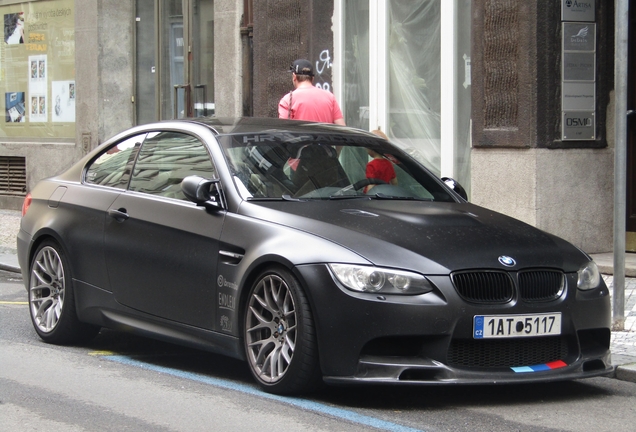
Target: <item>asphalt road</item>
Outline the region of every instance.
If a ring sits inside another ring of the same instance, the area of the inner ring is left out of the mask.
[[[326,388],[306,398],[275,397],[261,392],[254,384],[245,363],[219,356],[145,339],[106,329],[88,346],[66,347],[48,345],[40,341],[31,327],[22,280],[15,274],[0,272],[0,431],[216,431],[336,431],[384,430],[403,431],[618,431],[633,430],[636,423],[636,384],[608,378],[600,378],[551,384],[496,386]]]

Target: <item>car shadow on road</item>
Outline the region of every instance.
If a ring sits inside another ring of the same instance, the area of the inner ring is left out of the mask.
[[[175,369],[180,371],[203,375],[210,377],[235,381],[245,384],[253,384],[253,379],[245,362],[225,356],[139,336],[133,334],[120,331],[102,328],[98,336],[85,346],[104,355],[114,355],[125,356],[129,358],[156,366]]]

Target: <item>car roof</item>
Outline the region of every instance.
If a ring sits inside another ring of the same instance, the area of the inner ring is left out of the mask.
[[[321,123],[273,118],[243,117],[200,117],[198,118],[189,118],[177,120],[170,120],[170,122],[187,122],[205,125],[212,129],[217,134],[242,134],[263,133],[268,132],[275,133],[280,132],[303,133],[310,132],[314,133],[337,134],[351,134],[369,137],[377,137],[369,132],[358,129],[332,124]]]

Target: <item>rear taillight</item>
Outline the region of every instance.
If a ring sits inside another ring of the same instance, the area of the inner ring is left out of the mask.
[[[22,216],[25,216],[26,212],[27,212],[29,207],[30,207],[32,201],[32,197],[30,193],[28,193],[25,198],[22,205]]]

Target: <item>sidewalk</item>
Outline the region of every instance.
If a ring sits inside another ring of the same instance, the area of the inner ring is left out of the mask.
[[[612,362],[616,367],[615,378],[633,382],[636,382],[636,254],[626,254],[625,285],[625,307],[624,312],[625,320],[624,331],[613,331],[611,339]],[[16,238],[19,227],[20,211],[0,210],[0,270],[19,273],[20,269],[15,250]],[[602,271],[605,282],[613,294],[613,253],[591,255]]]

